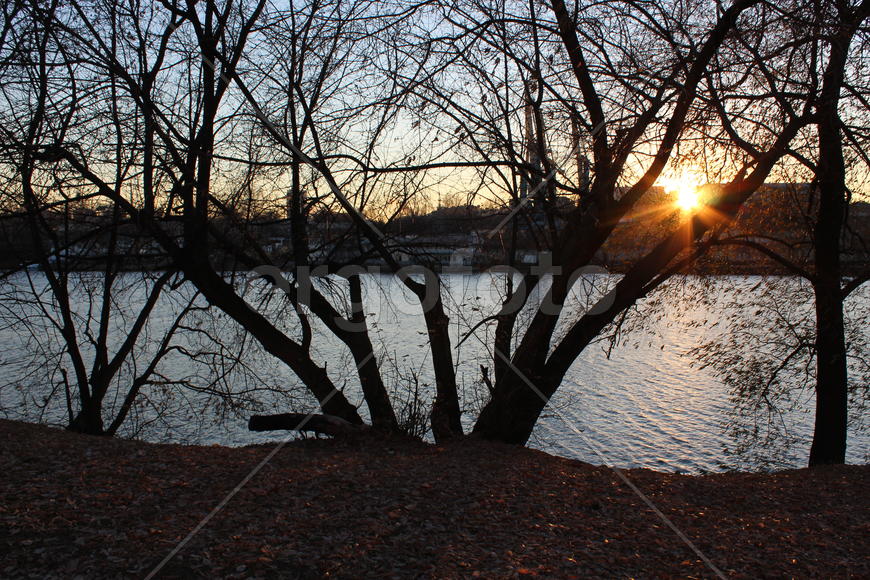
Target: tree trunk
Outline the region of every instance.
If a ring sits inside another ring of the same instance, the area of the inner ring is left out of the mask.
[[[436,395],[433,405],[430,419],[433,436],[438,443],[462,435],[462,429],[460,417],[460,410],[449,333],[449,320],[443,309],[443,305],[440,298],[440,283],[437,288],[439,293],[434,305],[423,313],[429,333],[429,338],[436,383]]]
[[[520,371],[522,378],[515,367],[509,366],[505,371],[505,375],[498,383],[490,401],[481,412],[473,430],[474,434],[483,438],[507,443],[525,445],[531,435],[541,413],[558,385],[559,381],[546,380],[538,373]]]
[[[101,414],[101,405],[93,403],[89,403],[84,405],[70,424],[68,425],[67,430],[79,433],[94,435],[106,435]]]
[[[337,416],[351,423],[362,424],[362,420],[356,409],[334,385],[325,368],[317,364],[301,346],[275,327],[259,313],[247,305],[231,286],[207,265],[192,259],[185,260],[182,256],[181,266],[188,279],[197,286],[209,303],[219,308],[243,327],[256,338],[265,350],[286,364],[317,399],[324,413]]]
[[[855,13],[841,12],[839,17],[847,19],[832,38],[830,58],[823,77],[823,83],[817,108],[819,147],[819,159],[816,170],[816,179],[819,197],[818,216],[813,238],[815,257],[816,344],[817,370],[815,431],[808,465],[844,463],[847,437],[848,381],[843,313],[843,296],[841,286],[840,244],[845,218],[848,195],[845,178],[846,172],[838,108],[849,47],[858,25],[870,14],[870,2],[865,1]]]
[[[809,461],[810,466],[825,464],[844,464],[847,441],[847,410],[848,400],[846,354],[844,335],[843,306],[838,282],[831,289],[816,288],[817,346],[817,369],[815,426]]]
[[[271,415],[255,415],[250,417],[248,426],[250,431],[267,431],[286,430],[305,431],[333,436],[346,436],[359,434],[368,430],[367,425],[353,424],[337,416],[318,414],[292,413]]]
[[[820,159],[817,171],[819,194],[819,211],[814,236],[815,263],[816,343],[816,411],[813,441],[808,465],[841,464],[845,462],[847,431],[848,380],[844,331],[843,303],[841,287],[840,242],[845,211],[845,169],[835,111],[834,121],[824,120],[819,122],[820,144]]]
[[[382,379],[368,331],[362,296],[362,286],[359,274],[355,274],[348,277],[352,307],[351,320],[360,327],[357,331],[347,334],[343,332],[340,337],[350,349],[355,361],[365,401],[369,410],[373,427],[385,431],[398,431],[398,422],[387,391]]]

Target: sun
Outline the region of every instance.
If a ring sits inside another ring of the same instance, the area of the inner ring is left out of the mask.
[[[677,194],[676,205],[682,210],[688,212],[697,208],[700,204],[699,195],[696,186],[687,186],[677,190]]]
[[[673,194],[675,197],[674,204],[684,212],[690,212],[696,209],[700,206],[700,201],[699,186],[688,178],[684,177],[663,180],[663,187],[666,192]]]

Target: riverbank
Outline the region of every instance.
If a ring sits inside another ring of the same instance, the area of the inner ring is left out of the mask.
[[[164,568],[163,577],[472,577],[554,576],[559,577],[712,576],[710,569],[610,470],[517,447],[467,440],[444,446],[432,446],[399,439],[363,439],[351,441],[311,440],[286,445]],[[5,474],[0,481],[0,576],[5,577],[143,577],[275,447],[266,445],[240,448],[163,445],[83,436],[41,426],[0,420],[0,456]],[[728,576],[870,577],[870,466],[842,466],[764,474],[737,473],[689,476],[634,469],[623,472]]]

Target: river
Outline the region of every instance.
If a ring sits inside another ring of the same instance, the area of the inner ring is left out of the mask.
[[[727,454],[735,443],[725,426],[735,419],[728,386],[712,367],[703,368],[688,352],[694,347],[769,319],[773,323],[811,322],[811,303],[803,285],[792,279],[771,279],[767,300],[770,306],[763,314],[758,305],[759,287],[769,285],[759,277],[678,278],[640,305],[625,322],[616,343],[606,340],[592,345],[578,358],[535,430],[530,447],[596,464],[696,473],[734,468],[797,467],[805,465],[812,431],[812,393],[795,389],[782,416],[774,416],[791,441],[767,456]],[[196,360],[173,352],[158,368],[166,380],[188,380],[193,386],[208,383],[221,368],[221,351],[200,331],[209,330],[231,345],[245,344],[246,353],[238,365],[225,369],[225,379],[212,386],[210,394],[168,384],[152,387],[122,433],[153,441],[207,444],[244,445],[283,438],[280,434],[249,433],[245,421],[253,408],[275,412],[313,408],[311,399],[295,390],[290,395],[280,392],[297,382],[289,371],[261,352],[230,322],[209,314],[195,313],[176,341]],[[9,308],[13,288],[19,297],[45,289],[44,275],[31,271],[32,288],[23,273],[5,281],[0,301],[4,307],[0,332],[0,410],[5,417],[62,424],[66,411],[63,390],[49,385],[58,381],[58,333],[43,319],[26,330],[16,319],[35,312],[33,304]],[[389,382],[403,385],[397,393],[404,396],[415,375],[424,398],[431,392],[432,376],[419,306],[392,277],[374,274],[365,276],[366,312],[378,356]],[[481,319],[495,312],[500,278],[484,274],[449,274],[444,277],[455,345]],[[466,425],[469,430],[484,395],[478,366],[489,363],[486,356],[491,328],[483,325],[454,350]],[[315,352],[353,402],[360,403],[352,364],[340,345],[315,326]],[[183,288],[160,302],[148,330],[149,339],[155,342],[181,304],[177,295]],[[854,427],[850,433],[847,461],[865,464],[870,458],[870,436]],[[599,296],[617,277],[598,275],[593,290],[580,283],[575,293],[575,308],[586,308],[586,296]],[[144,299],[138,275],[131,273],[119,311]],[[866,284],[851,296],[849,311],[863,316],[870,304],[870,285]],[[81,326],[93,320],[92,307],[83,290],[74,296]],[[243,394],[241,406],[226,405],[220,394],[231,391]],[[853,330],[865,341],[870,331],[866,325]],[[124,383],[135,369],[129,364],[120,380]],[[737,341],[748,349],[747,358],[757,354],[751,344]],[[278,298],[274,293],[268,310],[275,311]],[[126,321],[112,331],[119,336]],[[52,365],[39,370],[45,359]]]

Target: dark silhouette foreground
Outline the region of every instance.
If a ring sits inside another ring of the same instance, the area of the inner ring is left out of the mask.
[[[597,467],[513,446],[464,439],[441,447],[362,434],[353,440],[314,440],[288,445],[166,566],[163,577],[441,577],[508,577],[540,575],[553,577],[712,576],[694,554],[606,467]],[[5,578],[29,576],[143,577],[273,448],[266,446],[239,448],[162,445],[87,436],[18,422],[0,421],[0,448],[5,473],[0,482],[0,573]],[[696,477],[630,469],[626,474],[728,576],[863,577],[870,575],[867,490],[870,479],[869,466],[828,466],[769,474],[730,473]]]

